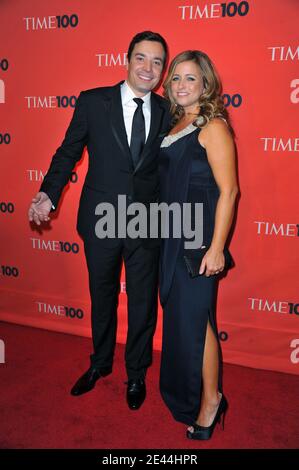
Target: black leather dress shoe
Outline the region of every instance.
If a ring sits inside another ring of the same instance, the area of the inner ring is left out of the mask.
[[[97,380],[101,377],[103,377],[111,373],[111,370],[104,370],[99,371],[95,368],[94,367],[90,367],[78,380],[75,384],[71,390],[71,395],[76,396],[78,396],[88,392],[93,389],[95,385]]]
[[[128,387],[127,388],[127,401],[128,405],[131,410],[135,410],[139,409],[143,402],[146,396],[146,390],[145,381],[142,379],[132,379],[127,382]]]

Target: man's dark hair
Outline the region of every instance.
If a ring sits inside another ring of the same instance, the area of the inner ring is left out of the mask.
[[[168,49],[167,44],[164,38],[158,33],[157,33],[150,31],[144,31],[135,35],[131,41],[129,45],[127,56],[128,58],[128,62],[130,62],[132,52],[136,44],[141,42],[142,41],[146,40],[147,41],[159,42],[162,46],[164,50],[164,55],[163,66],[165,66],[167,59],[168,53]]]

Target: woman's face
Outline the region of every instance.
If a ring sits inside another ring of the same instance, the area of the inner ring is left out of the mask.
[[[171,93],[175,103],[181,106],[185,109],[185,112],[196,112],[198,108],[198,101],[204,89],[202,76],[199,65],[192,61],[186,61],[178,64],[175,68],[173,77],[171,83]]]

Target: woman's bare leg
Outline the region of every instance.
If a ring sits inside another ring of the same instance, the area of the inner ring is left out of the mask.
[[[219,368],[219,354],[218,343],[213,330],[208,320],[206,335],[203,360],[202,379],[202,395],[200,412],[196,421],[200,425],[206,427],[211,425],[216,414],[221,397],[221,394],[218,390]],[[193,428],[189,429],[192,431]]]

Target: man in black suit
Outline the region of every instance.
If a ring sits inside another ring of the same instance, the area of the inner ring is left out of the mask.
[[[91,390],[98,379],[111,373],[116,339],[117,311],[121,266],[124,260],[126,272],[126,288],[128,300],[128,328],[125,357],[128,378],[127,389],[127,401],[130,409],[138,409],[144,401],[146,393],[145,380],[146,371],[152,360],[152,342],[157,316],[157,295],[159,247],[157,240],[124,238],[98,238],[94,228],[99,218],[95,213],[96,206],[102,202],[109,202],[116,209],[116,221],[118,195],[126,195],[126,203],[139,202],[146,205],[157,200],[158,190],[158,151],[163,135],[168,131],[170,118],[167,101],[151,91],[158,86],[167,58],[167,46],[163,37],[156,33],[146,31],[136,35],[131,41],[128,51],[128,72],[126,81],[110,87],[103,87],[80,92],[74,114],[61,146],[57,150],[42,184],[29,209],[29,220],[39,225],[50,220],[49,213],[57,207],[63,189],[68,182],[72,171],[86,145],[89,153],[89,166],[83,187],[79,207],[77,229],[83,240],[89,275],[91,302],[92,333],[94,352],[91,356],[91,365],[70,391],[72,395],[78,396]]]

